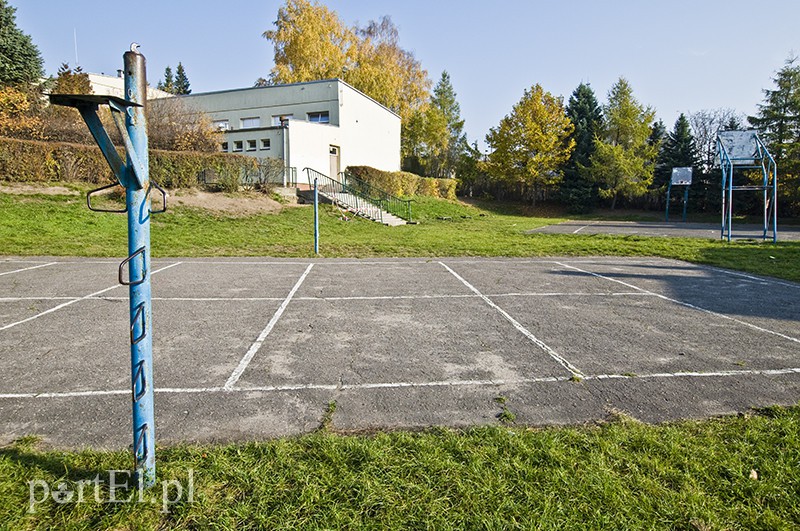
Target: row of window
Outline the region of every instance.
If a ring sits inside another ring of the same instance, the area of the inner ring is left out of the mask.
[[[315,112],[307,113],[307,121],[317,123],[330,123],[329,111]],[[260,117],[247,117],[240,119],[240,129],[258,128],[262,126]],[[283,115],[276,115],[272,116],[272,126],[284,126],[290,120],[294,119],[293,114],[285,114]],[[226,131],[231,129],[229,120],[218,120],[213,122],[214,128],[222,131]]]
[[[259,141],[255,140],[247,140],[245,141],[241,140],[233,141],[233,147],[231,151],[235,153],[246,151],[250,152],[259,150],[264,151],[271,149],[271,143],[270,139],[260,139],[260,149],[259,146]],[[229,142],[221,142],[220,147],[222,152],[229,152]]]

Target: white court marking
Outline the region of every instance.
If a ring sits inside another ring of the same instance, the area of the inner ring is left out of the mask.
[[[29,322],[43,316],[54,312],[81,301],[90,299],[113,289],[121,287],[121,283],[116,285],[109,287],[86,296],[70,300],[54,307],[27,318],[4,326],[0,327],[0,332],[22,324]],[[178,265],[183,262],[178,262],[153,271],[152,270],[151,275],[155,274]]]
[[[800,339],[758,326],[754,324],[717,312],[683,301],[671,298],[661,294],[644,289],[623,281],[597,273],[581,269],[576,267],[561,263],[564,267],[623,285],[636,290],[653,295],[663,300],[670,302],[734,322],[761,332],[767,333],[800,344]]]
[[[31,270],[46,267],[57,264],[59,262],[50,262],[33,266],[19,269],[0,273],[0,276],[2,276]]]
[[[384,382],[353,384],[301,384],[249,387],[210,387],[188,388],[155,388],[153,392],[168,394],[233,393],[312,391],[331,391],[442,387],[470,387],[516,385],[544,383],[566,383],[575,384],[572,377],[548,377],[515,379],[453,380],[422,382]],[[800,368],[787,368],[783,369],[718,371],[708,372],[651,373],[634,375],[610,374],[590,375],[580,378],[586,381],[668,379],[693,378],[726,378],[748,376],[778,376],[800,374]],[[0,399],[73,398],[101,396],[125,395],[132,393],[129,389],[86,391],[30,393],[0,393]]]
[[[308,266],[279,307],[264,329],[259,335],[228,379],[224,386],[227,389],[232,388],[239,379],[280,318],[297,291],[300,287],[314,266],[313,263]]]
[[[520,332],[524,335],[532,342],[546,352],[552,358],[570,372],[574,376],[583,377],[581,371],[530,332],[509,314],[467,281],[452,269],[442,262],[438,262],[470,290],[481,298],[486,303],[501,314],[507,320]]]

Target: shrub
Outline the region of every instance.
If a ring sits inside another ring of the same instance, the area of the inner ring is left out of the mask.
[[[455,200],[456,180],[450,179],[427,178],[408,172],[389,172],[366,166],[350,166],[346,169],[355,176],[396,196],[404,196],[421,195]]]
[[[91,183],[109,182],[114,177],[98,147],[86,145],[32,141],[0,138],[0,180],[17,181],[83,181]],[[163,186],[170,188],[195,186],[198,182],[198,175],[208,169],[220,177],[221,187],[227,191],[236,191],[242,175],[257,168],[257,160],[250,157],[220,153],[178,152],[150,150],[150,178]]]

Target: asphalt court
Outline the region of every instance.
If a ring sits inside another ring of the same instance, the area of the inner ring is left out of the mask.
[[[264,438],[309,432],[319,425],[329,402],[337,401],[333,427],[342,430],[417,428],[434,424],[456,426],[497,423],[499,395],[522,424],[568,424],[601,420],[613,410],[623,410],[647,421],[705,417],[774,404],[795,404],[800,398],[800,284],[664,259],[592,258],[512,259],[159,259],[153,261],[154,363],[157,427],[160,441],[221,441]],[[57,446],[127,447],[130,403],[127,288],[117,285],[117,260],[44,258],[0,259],[0,442],[35,433]]]
[[[630,221],[568,221],[562,223],[544,226],[527,232],[532,233],[577,234],[591,235],[596,234],[629,235],[657,237],[682,237],[720,239],[721,225],[717,223],[652,222]],[[731,239],[746,239],[763,240],[763,227],[758,225],[733,223]],[[800,241],[800,226],[778,224],[778,240]],[[767,240],[772,241],[771,232],[767,234]]]

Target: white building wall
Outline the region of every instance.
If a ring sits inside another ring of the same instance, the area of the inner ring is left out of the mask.
[[[110,76],[102,74],[97,74],[89,73],[88,75],[93,94],[98,95],[104,95],[117,97],[127,99],[124,90],[124,78],[116,76]],[[147,89],[147,96],[148,100],[163,98],[173,97],[173,94],[148,86]]]
[[[330,170],[330,146],[338,146],[342,154],[347,147],[342,147],[342,132],[339,127],[322,124],[318,124],[295,120],[288,123],[288,165],[297,168],[298,182],[304,183],[308,182],[307,175],[305,171],[307,167],[329,176]],[[345,164],[341,163],[341,170],[345,169]]]
[[[399,171],[401,163],[400,145],[401,122],[400,117],[347,84],[340,82],[339,89],[340,123],[342,148],[341,153],[343,169],[351,165],[367,165],[386,171]]]

